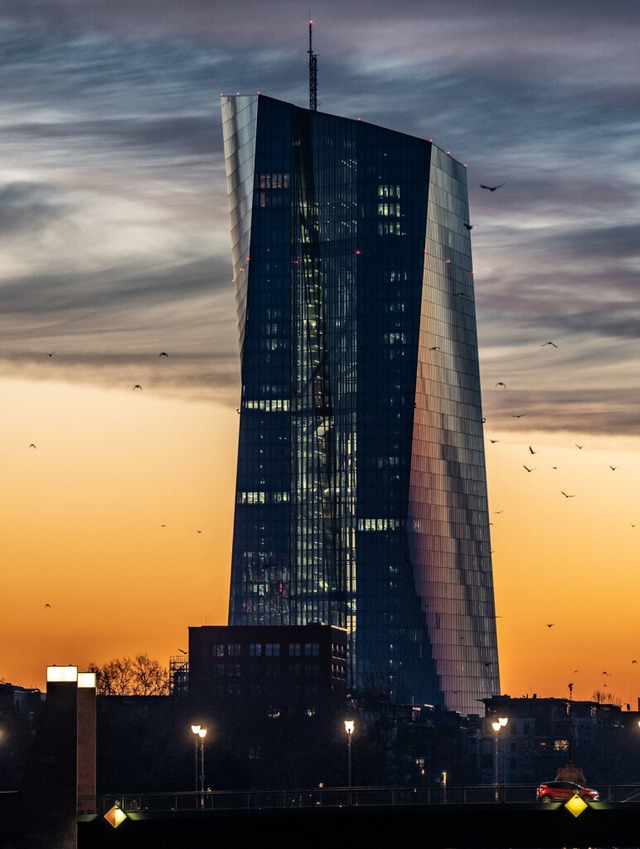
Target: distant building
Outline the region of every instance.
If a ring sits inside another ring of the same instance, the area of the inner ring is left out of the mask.
[[[0,790],[15,790],[20,785],[33,735],[44,704],[45,694],[38,689],[26,688],[3,681],[0,685],[0,776]]]
[[[290,712],[293,704],[308,710],[329,698],[343,700],[346,692],[346,635],[344,630],[322,625],[300,626],[202,626],[189,628],[189,694],[215,703],[228,698],[241,699],[246,705],[260,701],[275,711],[282,709]]]
[[[430,704],[465,714],[476,714],[478,700],[500,692],[466,172],[464,166],[431,142],[370,124],[297,107],[262,95],[221,97],[232,240],[233,272],[238,308],[242,387],[229,616],[229,626],[295,626],[321,621],[346,630],[348,687],[353,690],[388,692],[397,704]]]
[[[217,742],[211,745],[225,748],[229,757],[245,765],[251,786],[301,786],[335,780],[331,754],[335,740],[344,735],[347,648],[345,630],[316,624],[303,626],[205,626],[189,628],[189,702],[193,721],[208,726]]]
[[[619,704],[552,698],[498,696],[485,700],[486,712],[483,721],[481,768],[482,781],[490,784],[497,771],[501,782],[537,784],[554,778],[569,765],[582,773],[588,783],[609,783],[638,780],[640,760],[639,712],[622,711]],[[493,722],[501,717],[508,722],[495,732]]]

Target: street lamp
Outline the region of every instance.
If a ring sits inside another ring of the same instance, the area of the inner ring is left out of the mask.
[[[508,723],[508,717],[499,717],[497,720],[492,722],[492,727],[495,733],[494,740],[494,772],[495,794],[495,801],[499,802],[499,761],[498,757],[499,749],[499,736],[500,732]],[[504,744],[503,746],[503,785],[504,783]]]
[[[351,797],[352,771],[351,748],[352,735],[353,735],[355,724],[354,720],[345,720],[344,723],[345,731],[347,735],[348,745],[348,777],[349,799],[349,805],[351,802]]]
[[[195,749],[195,785],[196,809],[198,806],[198,788],[200,783],[201,802],[201,806],[204,807],[204,739],[207,734],[207,729],[203,728],[200,724],[194,724],[190,726],[194,735]],[[200,752],[200,769],[198,769],[198,752]]]

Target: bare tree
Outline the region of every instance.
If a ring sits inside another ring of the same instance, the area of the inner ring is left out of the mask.
[[[101,666],[94,664],[89,664],[89,671],[96,673],[96,690],[99,695],[168,695],[170,691],[169,682],[169,672],[167,668],[162,666],[158,660],[151,658],[146,654],[138,654],[135,658],[115,658]]]
[[[598,689],[592,693],[592,700],[600,704],[609,704],[617,706],[622,706],[622,700],[613,693],[604,693],[602,690]]]

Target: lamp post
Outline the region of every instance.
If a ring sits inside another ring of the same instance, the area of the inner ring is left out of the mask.
[[[200,805],[204,807],[204,739],[207,734],[207,729],[203,728],[200,724],[194,724],[190,726],[194,735],[195,749],[195,789],[196,809],[198,806],[198,792],[200,786]],[[198,755],[200,752],[200,770],[198,764]]]
[[[201,728],[198,733],[200,738],[200,752],[201,756],[200,775],[201,806],[204,807],[204,786],[205,782],[204,761],[204,741],[207,734],[207,729]]]
[[[500,798],[499,785],[499,739],[500,731],[508,724],[508,717],[501,717],[497,720],[492,722],[492,727],[495,733],[494,736],[494,774],[495,796],[495,801],[498,802]],[[503,745],[503,786],[504,784],[504,743]]]
[[[352,768],[351,751],[351,746],[352,736],[354,731],[355,723],[353,720],[345,720],[344,725],[348,743],[348,791],[349,791],[348,795],[349,805],[351,803]]]

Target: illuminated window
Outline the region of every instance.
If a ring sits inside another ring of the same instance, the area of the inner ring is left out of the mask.
[[[257,177],[259,189],[289,189],[289,173],[260,173]]]

